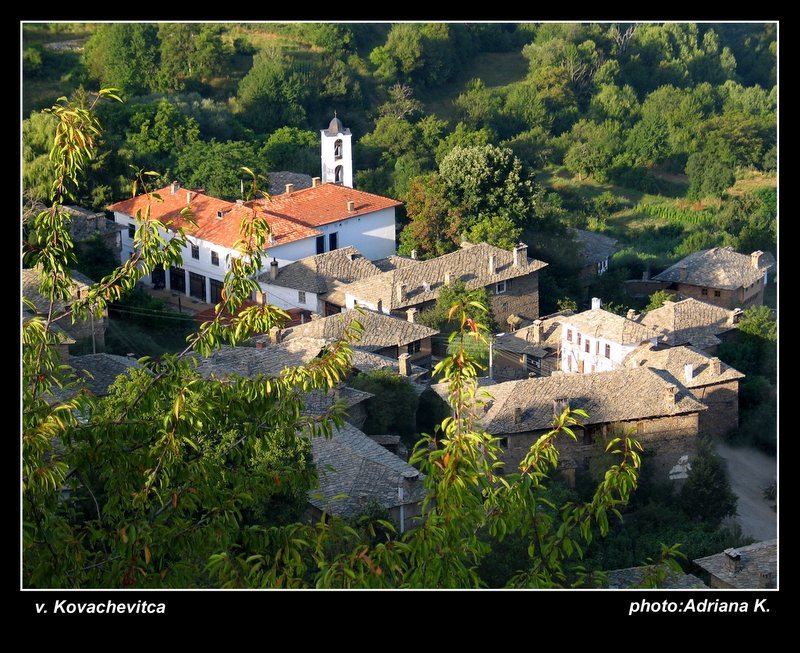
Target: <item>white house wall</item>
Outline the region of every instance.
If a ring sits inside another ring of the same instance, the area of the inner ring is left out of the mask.
[[[604,338],[586,334],[565,322],[562,324],[561,357],[561,370],[567,372],[577,372],[579,368],[579,361],[583,361],[584,369],[584,374],[617,370],[622,366],[624,358],[642,343],[633,343],[623,344]],[[566,340],[568,330],[572,330],[572,343]],[[605,356],[605,345],[610,345],[610,357]],[[585,352],[585,343],[588,338],[590,345],[590,352]],[[577,344],[577,333],[581,333],[581,344]],[[656,340],[651,340],[652,344],[656,344]]]
[[[304,303],[299,300],[299,291],[295,289],[259,282],[262,291],[266,296],[266,302],[283,310],[294,309],[302,309],[321,314],[323,314],[318,297],[315,293],[305,291],[305,301]]]
[[[375,260],[395,254],[395,207],[390,207],[361,216],[357,216],[315,228],[325,235],[326,251],[329,251],[329,233],[338,232],[338,248],[350,245],[359,250],[366,259]],[[314,248],[316,242],[311,238]],[[315,248],[312,254],[317,253]]]

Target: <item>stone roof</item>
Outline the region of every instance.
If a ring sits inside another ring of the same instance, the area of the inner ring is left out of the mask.
[[[682,283],[690,285],[730,290],[749,286],[761,279],[765,273],[765,267],[755,267],[752,262],[752,255],[736,253],[731,247],[716,247],[711,249],[694,252],[654,277],[653,280],[674,283]],[[681,281],[681,270],[684,266],[686,270],[686,278]]]
[[[734,312],[693,298],[688,298],[677,302],[665,301],[663,306],[643,314],[638,320],[641,324],[654,328],[659,334],[661,340],[672,346],[688,343],[701,348],[713,347],[721,343],[717,335],[734,328]]]
[[[302,412],[305,414],[318,416],[327,413],[336,401],[342,401],[349,408],[369,399],[375,395],[371,393],[344,385],[340,385],[331,391],[316,389],[303,393],[304,399],[304,408]]]
[[[613,238],[594,232],[580,229],[573,229],[574,237],[577,242],[583,247],[581,253],[585,264],[595,264],[603,261],[614,254],[617,249],[617,240]]]
[[[494,340],[494,348],[505,351],[520,354],[530,354],[535,356],[542,357],[547,354],[549,349],[557,349],[561,342],[561,323],[564,318],[568,318],[574,314],[573,310],[568,309],[544,318],[540,318],[542,323],[543,333],[539,342],[535,342],[535,332],[537,327],[531,325],[506,334],[496,336]]]
[[[570,325],[585,335],[597,338],[603,338],[621,344],[638,344],[647,340],[657,338],[658,334],[654,329],[600,308],[596,308],[572,315],[562,320],[562,328]]]
[[[306,174],[286,171],[267,172],[268,183],[268,193],[272,196],[276,196],[285,193],[287,184],[294,184],[294,191],[312,187],[312,177]]]
[[[451,281],[462,280],[468,290],[484,287],[506,280],[528,275],[547,266],[545,262],[524,257],[524,264],[518,268],[513,266],[513,253],[485,243],[465,246],[454,252],[431,259],[417,261],[349,285],[345,292],[358,300],[376,304],[380,299],[384,308],[391,310],[404,308],[435,300],[444,284],[446,272],[451,274]],[[496,272],[490,273],[488,267],[490,253],[495,256]],[[398,286],[405,284],[404,298],[398,298]]]
[[[207,357],[201,357],[194,353],[190,354],[197,362],[197,370],[205,378],[224,378],[232,374],[250,378],[262,374],[273,376],[280,374],[286,367],[303,366],[318,356],[325,345],[323,340],[304,337],[287,342],[273,344],[268,341],[259,343],[261,347],[233,347],[225,345],[214,351]]]
[[[390,509],[400,505],[415,504],[424,498],[423,474],[351,425],[346,423],[339,429],[334,429],[331,438],[315,437],[311,440],[312,455],[317,469],[319,486],[309,492],[309,502],[317,508],[346,518],[357,514],[369,500],[377,501],[383,508]],[[400,502],[398,490],[402,486],[404,491],[404,500]],[[347,495],[337,499],[337,495]]]
[[[390,255],[390,256],[375,260],[373,264],[380,269],[380,271],[385,272],[415,264],[419,261],[414,258],[396,255]]]
[[[106,218],[104,212],[96,212],[76,205],[62,205],[62,210],[69,214],[70,220],[67,229],[74,242],[81,242],[86,240],[96,233],[103,235],[123,231],[126,227]],[[25,212],[26,216],[30,214],[36,214],[49,208],[40,202],[36,200]]]
[[[362,309],[351,309],[335,315],[317,319],[285,330],[283,336],[284,342],[299,337],[319,338],[329,341],[339,340],[346,330],[355,320],[363,326],[363,333],[354,346],[366,349],[379,349],[395,346],[402,346],[437,334],[437,331],[421,324],[411,322],[381,313]]]
[[[279,286],[323,294],[335,288],[335,282],[347,283],[380,274],[380,270],[354,247],[348,246],[333,251],[303,258],[279,268],[274,282],[270,281],[269,269],[258,276],[258,281]]]
[[[253,215],[252,205],[241,205],[209,196],[202,192],[178,188],[174,194],[171,185],[154,191],[162,197],[162,202],[150,201],[145,193],[110,205],[108,209],[131,217],[135,216],[137,210],[144,210],[150,203],[150,219],[159,221],[172,230],[183,228],[187,234],[230,249],[234,249],[235,243],[241,239],[240,224],[242,219],[250,219]],[[300,220],[295,220],[290,217],[269,213],[266,216],[275,245],[281,245],[319,235],[319,231]],[[187,206],[191,209],[196,227],[180,214]],[[219,219],[218,214],[222,213],[223,217]]]
[[[554,400],[567,398],[572,409],[581,408],[587,411],[589,418],[582,421],[587,424],[602,424],[697,412],[706,409],[679,381],[666,372],[645,367],[634,369],[624,369],[587,375],[561,373],[550,376],[498,383],[486,389],[492,396],[485,406],[486,411],[480,421],[486,431],[493,434],[510,433],[550,429],[554,415]],[[430,387],[446,401],[447,384],[441,383]],[[514,420],[516,407],[523,409],[519,421]],[[668,392],[670,384],[678,388],[674,397]]]
[[[634,589],[643,581],[646,571],[651,567],[647,566],[638,566],[629,568],[606,571],[608,589]],[[707,585],[702,580],[691,574],[677,573],[668,569],[666,577],[659,589],[706,589]]]
[[[75,369],[81,385],[87,388],[96,396],[104,396],[108,394],[108,389],[118,377],[133,368],[142,368],[141,364],[133,358],[103,353],[72,357],[68,360],[69,365]]]
[[[275,196],[271,200],[259,199],[247,204],[259,206],[270,224],[274,218],[301,224],[311,228],[365,215],[381,210],[398,206],[403,204],[396,200],[334,183],[324,183],[317,186]],[[348,209],[348,201],[354,201],[354,208],[351,213]]]
[[[676,378],[686,387],[691,389],[743,378],[745,375],[720,360],[720,374],[713,374],[711,367],[711,357],[696,348],[681,346],[659,349],[648,343],[639,347],[626,356],[622,363],[629,367],[633,368],[644,366],[667,371]],[[687,364],[692,364],[692,374],[691,378],[686,379],[685,368]]]
[[[777,539],[772,539],[737,548],[733,550],[740,555],[740,568],[734,572],[729,566],[729,557],[726,551],[692,561],[704,570],[733,588],[740,589],[757,589],[764,586],[761,582],[761,574],[771,574],[771,587],[777,586],[778,577],[777,570]]]
[[[354,370],[365,373],[381,369],[391,369],[395,374],[400,374],[399,367],[399,360],[357,348],[352,349],[351,366]],[[426,369],[417,365],[411,364],[411,374],[408,378],[413,381],[427,373]]]
[[[41,268],[25,268],[21,270],[22,284],[22,297],[34,304],[38,314],[47,314],[50,300],[39,292],[39,287],[41,283]],[[72,293],[73,300],[77,298],[89,288],[95,282],[76,270],[69,270],[73,280]],[[54,303],[54,312],[59,313],[66,309],[66,304],[60,299],[56,299]],[[27,313],[32,312],[25,304],[22,309]]]

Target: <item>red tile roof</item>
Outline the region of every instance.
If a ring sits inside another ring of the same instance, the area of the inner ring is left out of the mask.
[[[173,228],[183,227],[187,233],[203,240],[232,249],[237,240],[241,239],[240,224],[242,218],[252,216],[252,207],[239,205],[194,191],[191,199],[187,204],[187,189],[180,189],[173,195],[169,186],[156,190],[164,202],[151,201],[150,216]],[[276,246],[318,235],[318,231],[312,227],[273,215],[266,215]],[[144,210],[150,200],[143,194],[109,205],[109,210],[132,216],[140,209]],[[194,214],[193,219],[197,224],[196,229],[179,214],[188,204]],[[224,215],[221,219],[217,217],[217,211],[223,211]]]
[[[257,200],[268,215],[302,223],[309,226],[319,226],[401,205],[399,201],[337,184],[327,183],[318,186],[300,190],[274,197],[270,200]],[[348,212],[348,201],[354,201],[354,212]]]
[[[401,205],[399,201],[336,184],[328,183],[318,186],[276,196],[269,200],[258,200],[239,205],[194,191],[189,204],[194,214],[196,229],[180,216],[180,211],[187,206],[187,189],[179,189],[174,195],[169,186],[156,191],[164,202],[151,201],[150,217],[175,228],[183,227],[187,233],[209,242],[232,248],[240,237],[239,226],[241,219],[250,215],[253,207],[263,212],[275,238],[275,245],[281,245],[321,234],[314,227],[375,212],[383,209]],[[110,210],[133,216],[138,209],[144,209],[148,202],[145,194],[109,205]],[[348,201],[354,201],[354,212],[348,212]],[[224,219],[217,218],[217,211],[224,211]]]

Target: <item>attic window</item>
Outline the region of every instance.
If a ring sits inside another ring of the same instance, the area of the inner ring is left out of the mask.
[[[210,254],[211,260],[211,264],[215,266],[219,266],[219,257],[217,252],[213,251],[212,250]]]
[[[708,294],[708,288],[702,288],[701,291],[701,295],[703,296],[707,296]]]
[[[507,290],[507,285],[506,281],[502,281],[496,284],[496,294],[502,294],[506,292]]]
[[[714,297],[718,298],[721,297],[721,291],[717,290],[715,290],[714,293]]]
[[[217,214],[217,219],[221,219],[224,218],[224,213],[222,210],[218,210],[216,216]]]
[[[192,243],[191,248],[191,257],[194,259],[198,259],[199,261],[199,246]]]
[[[298,303],[303,304],[307,303],[306,302],[306,292],[304,291],[298,291]]]

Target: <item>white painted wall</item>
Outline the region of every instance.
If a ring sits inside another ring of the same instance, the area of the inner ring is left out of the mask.
[[[325,130],[321,130],[321,179],[322,183],[335,183],[335,168],[340,165],[343,167],[343,172],[342,185],[352,188],[353,182],[352,134],[341,134],[334,136],[326,136]],[[336,158],[334,153],[335,147],[335,143],[339,138],[342,142],[342,154],[341,158]]]
[[[395,206],[361,216],[357,216],[316,228],[326,236],[326,251],[328,251],[329,241],[328,235],[333,232],[338,232],[338,248],[351,245],[358,249],[366,259],[373,260],[389,256],[395,253]],[[312,254],[316,254],[315,248]],[[311,245],[316,246],[314,241]]]
[[[585,352],[587,335],[583,333],[567,322],[562,322],[561,351],[561,370],[567,372],[579,372],[579,360],[584,362],[584,374],[591,374],[593,364],[595,372],[613,371],[622,367],[623,359],[642,343],[628,343],[624,344],[603,338],[599,338],[589,335],[590,351]],[[606,344],[610,345],[610,358],[605,357],[605,348]],[[572,342],[567,341],[567,330],[572,330]],[[650,339],[652,344],[656,345],[656,339]],[[580,333],[580,345],[576,342]]]
[[[259,285],[266,296],[266,302],[284,310],[293,309],[303,309],[323,315],[322,302],[315,293],[306,291],[305,296],[305,304],[299,301],[298,290],[270,284],[259,282]]]

